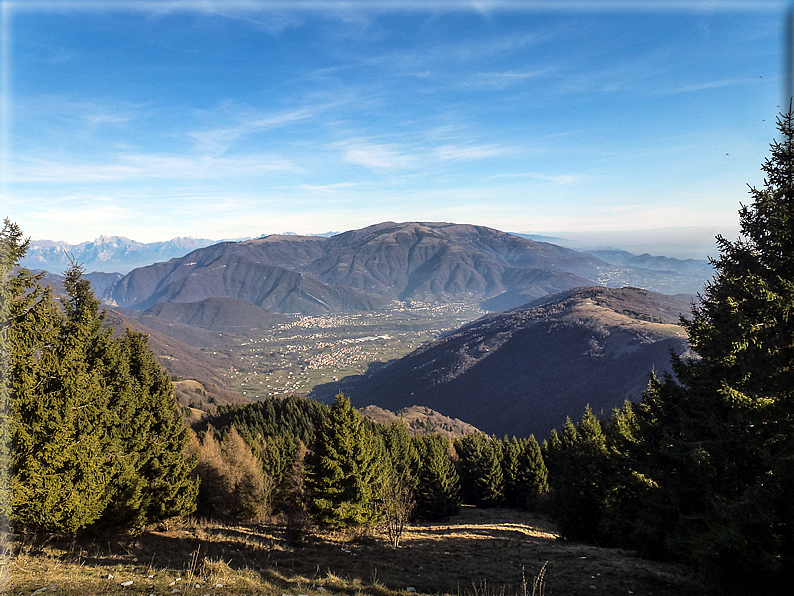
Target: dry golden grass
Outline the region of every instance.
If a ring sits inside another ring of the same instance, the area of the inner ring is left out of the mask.
[[[281,525],[250,525],[230,526],[191,520],[174,527],[154,529],[128,541],[57,542],[37,546],[18,540],[3,593],[28,595],[44,587],[46,594],[171,594],[194,595],[255,594],[327,596],[334,594],[389,596],[406,593],[409,587],[420,593],[468,596],[532,596],[533,581],[548,560],[543,586],[536,586],[536,594],[651,594],[655,596],[709,593],[708,589],[679,567],[645,560],[632,553],[560,541],[550,521],[526,513],[501,509],[483,510],[465,507],[460,515],[446,523],[410,526],[405,532],[403,546],[394,551],[380,532],[308,534],[295,543],[286,541]],[[132,580],[126,588],[120,583]]]

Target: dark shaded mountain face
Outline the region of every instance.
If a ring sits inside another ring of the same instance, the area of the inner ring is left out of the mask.
[[[162,303],[156,304],[144,311],[143,315],[157,317],[173,323],[179,323],[211,330],[232,333],[244,333],[253,329],[266,329],[291,320],[288,316],[275,314],[250,303],[230,298],[209,298],[203,301],[192,303]]]
[[[213,297],[226,297],[248,302],[274,312],[311,314],[376,310],[394,299],[438,301],[483,300],[504,296],[500,304],[514,305],[549,292],[592,284],[606,264],[594,257],[568,249],[515,236],[486,227],[443,223],[396,223],[388,222],[330,237],[273,236],[237,243],[220,243],[194,251],[184,257],[134,270],[119,281],[104,297],[108,302],[127,308],[144,309],[161,302],[184,303],[201,301]]]
[[[306,269],[324,282],[350,286],[404,300],[454,300],[462,297],[491,298],[510,290],[517,290],[533,275],[554,278],[554,273],[563,272],[578,276],[575,286],[585,279],[595,279],[604,263],[588,255],[553,245],[534,241],[482,226],[441,223],[411,223],[397,224],[388,222],[340,234],[329,239],[323,257],[311,263]],[[560,276],[555,290],[572,287]]]
[[[669,352],[683,353],[689,348],[684,330],[678,325],[679,313],[689,313],[690,301],[633,288],[612,289],[597,287],[564,292],[507,312],[489,315],[421,348],[355,384],[348,392],[356,408],[371,404],[392,410],[421,405],[474,424],[488,434],[547,437],[551,428],[561,428],[567,415],[578,421],[588,403],[595,412],[609,413],[626,400],[639,400],[652,371],[669,370]]]
[[[303,237],[287,236],[285,243],[224,243],[192,252],[185,257],[135,270],[120,280],[106,296],[115,304],[142,310],[160,302],[197,302],[214,297],[225,297],[245,301],[271,311],[283,313],[321,314],[326,312],[374,310],[386,304],[384,299],[355,289],[325,284],[311,277],[271,263],[283,261],[282,249],[299,244],[294,239]],[[295,261],[299,267],[302,255],[296,250]],[[316,239],[307,239],[307,245]]]

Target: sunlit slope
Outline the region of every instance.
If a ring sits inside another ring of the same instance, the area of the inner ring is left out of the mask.
[[[113,310],[107,310],[105,324],[113,328],[115,334],[124,333],[127,327],[137,332],[148,334],[148,345],[154,352],[160,362],[172,376],[178,379],[191,379],[203,386],[202,393],[197,399],[208,403],[211,396],[214,403],[244,403],[251,401],[227,389],[230,381],[228,372],[235,362],[234,358],[222,352],[209,352],[190,345],[154,329],[135,319]],[[185,334],[203,331],[194,327],[181,326],[186,330]],[[203,338],[193,335],[185,339],[194,339],[199,344]],[[163,321],[153,316],[144,321]]]
[[[603,409],[607,414],[626,399],[638,400],[651,372],[669,369],[669,350],[681,353],[687,350],[686,335],[678,323],[679,313],[689,313],[689,301],[633,288],[613,289],[593,287],[564,292],[507,312],[487,316],[417,350],[358,383],[350,396],[357,407],[372,404],[393,410],[414,405],[425,406],[475,425],[486,433],[546,436],[551,427],[560,427],[567,416],[579,418],[588,402],[596,413]]]
[[[549,279],[558,274],[563,285],[554,285],[554,291],[570,288],[597,277],[600,267],[607,265],[592,256],[550,244],[537,242],[483,226],[446,223],[399,223],[387,222],[337,235],[328,240],[325,256],[309,265],[308,270],[327,283],[345,285],[401,299],[446,300],[472,296],[481,299],[497,296],[510,289],[518,289],[530,282],[533,275],[545,274]],[[576,277],[574,285],[565,285],[571,281],[560,274],[572,274]]]

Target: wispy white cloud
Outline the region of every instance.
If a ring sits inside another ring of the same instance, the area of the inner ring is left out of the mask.
[[[93,183],[118,180],[145,179],[221,179],[242,176],[257,176],[275,172],[301,172],[300,168],[284,158],[263,154],[223,158],[203,156],[199,157],[165,154],[130,154],[121,156],[114,163],[80,163],[28,157],[17,157],[10,178],[10,182],[69,183]]]
[[[559,185],[567,185],[582,182],[590,177],[574,173],[558,174],[547,174],[536,172],[521,172],[519,173],[505,173],[499,174],[489,177],[489,179],[500,179],[523,178],[532,179]]]
[[[416,165],[418,161],[416,156],[406,152],[406,148],[401,145],[369,142],[363,139],[349,139],[343,142],[333,145],[343,153],[344,160],[350,163],[374,169],[404,168]]]
[[[460,161],[472,161],[494,157],[506,154],[512,150],[510,148],[493,144],[488,145],[445,145],[435,148],[432,152],[433,156],[441,160],[447,161],[451,160]]]
[[[226,153],[236,142],[259,132],[287,127],[291,125],[313,120],[324,113],[352,102],[352,98],[344,94],[330,101],[313,103],[294,109],[271,113],[265,113],[239,107],[237,113],[231,113],[228,106],[207,114],[208,118],[236,120],[236,124],[210,128],[188,132],[187,136],[195,142],[197,151],[216,155]]]
[[[331,148],[342,153],[344,161],[377,170],[394,169],[414,169],[419,170],[446,162],[467,162],[488,159],[516,152],[516,148],[496,143],[480,144],[468,141],[459,134],[455,135],[448,133],[445,138],[446,142],[438,145],[437,130],[428,135],[420,133],[407,134],[398,141],[390,142],[369,138],[351,138],[331,144]]]
[[[51,122],[57,121],[61,126],[68,121],[76,126],[87,124],[92,125],[119,124],[147,118],[154,108],[153,102],[133,102],[116,99],[104,99],[89,98],[77,100],[70,96],[61,94],[38,94],[40,95],[15,97],[15,117],[34,124],[37,122],[49,126]]]
[[[410,49],[401,49],[375,55],[359,58],[360,65],[367,67],[375,67],[382,71],[393,75],[420,78],[450,78],[459,68],[488,62],[508,56],[526,48],[540,45],[558,37],[562,31],[559,27],[549,27],[526,33],[502,35],[496,38],[480,40],[476,43],[462,41],[457,43],[443,42],[426,42]]]
[[[670,94],[687,93],[700,91],[749,84],[751,79],[726,79],[713,81],[709,81],[665,89],[661,89],[658,93],[665,94]]]
[[[297,12],[284,10],[276,10],[266,11],[263,15],[262,11],[235,11],[232,6],[217,6],[217,10],[211,11],[212,15],[241,21],[258,29],[272,35],[278,35],[290,28],[294,28],[298,27],[304,23],[304,19],[298,16]]]
[[[549,66],[547,67],[525,72],[518,71],[496,72],[485,72],[477,73],[470,77],[465,77],[456,85],[461,88],[488,89],[501,90],[509,87],[526,83],[534,79],[551,76],[557,72],[557,68]]]
[[[187,136],[196,142],[196,149],[201,152],[216,154],[221,154],[227,151],[234,142],[246,136],[259,131],[278,128],[312,118],[316,112],[311,108],[300,108],[266,116],[263,115],[232,126],[222,127],[188,132]]]

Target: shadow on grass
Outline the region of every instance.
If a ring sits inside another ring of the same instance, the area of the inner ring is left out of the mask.
[[[46,546],[50,554],[101,570],[126,565],[178,574],[185,573],[202,564],[221,564],[231,570],[255,574],[278,591],[302,594],[321,586],[335,593],[354,594],[360,592],[383,596],[412,587],[419,593],[491,596],[522,594],[547,562],[546,593],[591,594],[595,590],[613,594],[652,594],[659,596],[704,593],[702,584],[677,567],[644,560],[633,553],[573,543],[558,539],[544,519],[533,525],[524,511],[492,510],[487,512],[471,510],[445,524],[411,526],[405,531],[402,548],[394,550],[382,536],[354,540],[341,534],[311,535],[304,543],[289,543],[283,538],[283,527],[259,524],[227,526],[210,523],[187,523],[183,528],[149,532],[128,540],[105,541],[95,538],[87,542],[51,542]]]

